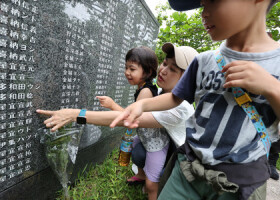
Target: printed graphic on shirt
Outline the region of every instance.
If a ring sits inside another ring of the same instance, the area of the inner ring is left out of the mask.
[[[207,52],[197,56],[172,92],[175,95],[192,103],[190,100],[194,100],[197,107],[194,116],[187,120],[186,125],[186,141],[192,148],[203,163],[214,165],[223,162],[246,163],[255,160],[261,156],[266,154],[264,147],[256,130],[252,122],[242,108],[238,105],[234,99],[231,88],[222,88],[225,81],[224,74],[220,71],[215,59],[213,52]],[[270,136],[275,139],[277,131],[277,118],[272,108],[264,96],[248,93],[252,99],[254,105],[258,111],[259,115],[261,116]],[[280,62],[279,55],[280,57],[280,48],[277,52],[279,56],[270,56],[271,53],[255,56],[247,55],[243,58],[249,60],[254,58],[256,63],[263,67],[279,80],[280,71],[275,64]],[[224,55],[227,63],[237,59],[230,58],[226,55]],[[231,56],[236,52],[230,52]]]

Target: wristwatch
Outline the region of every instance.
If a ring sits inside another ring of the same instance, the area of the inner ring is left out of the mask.
[[[85,115],[86,115],[86,109],[82,109],[79,114],[77,118],[76,117],[76,122],[79,124],[86,124],[87,122]]]

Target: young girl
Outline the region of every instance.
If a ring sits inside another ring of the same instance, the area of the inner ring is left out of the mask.
[[[125,60],[126,64],[125,65],[125,75],[130,85],[137,85],[138,87],[134,95],[135,101],[145,98],[149,98],[157,95],[157,87],[152,84],[152,79],[156,77],[158,62],[156,55],[153,50],[144,46],[140,46],[142,47],[137,47],[132,49],[127,52]],[[117,111],[121,111],[124,109],[113,101],[110,97],[104,96],[97,96],[100,102],[101,106]]]
[[[134,176],[127,180],[128,185],[134,185],[145,182],[146,184],[146,188],[148,193],[149,199],[156,199],[157,195],[157,185],[159,181],[160,174],[163,168],[165,161],[169,145],[169,137],[167,133],[159,130],[161,129],[145,128],[138,128],[136,131],[138,135],[134,138],[133,147],[137,144],[141,142],[147,152],[146,155],[145,166],[143,169],[138,167],[138,174]],[[152,79],[155,78],[158,65],[156,54],[148,47],[137,47],[128,51],[126,58],[126,62],[125,75],[130,85],[137,85],[138,87],[134,95],[135,101],[146,98],[150,98],[157,95],[157,87],[152,83]],[[104,96],[97,96],[100,102],[101,106],[117,111],[121,111],[124,109],[114,102],[110,97]]]

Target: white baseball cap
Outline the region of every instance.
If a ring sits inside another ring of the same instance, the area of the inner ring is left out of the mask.
[[[186,70],[186,69],[198,53],[196,50],[191,47],[187,46],[183,46],[177,47],[173,44],[171,43],[165,43],[162,47],[163,52],[167,53],[174,49],[175,59],[177,66],[184,70]]]

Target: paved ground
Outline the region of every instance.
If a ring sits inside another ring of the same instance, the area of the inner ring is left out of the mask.
[[[279,200],[280,198],[280,180],[276,181],[272,179],[269,179],[267,183],[267,200]],[[280,173],[279,170],[278,173]]]

